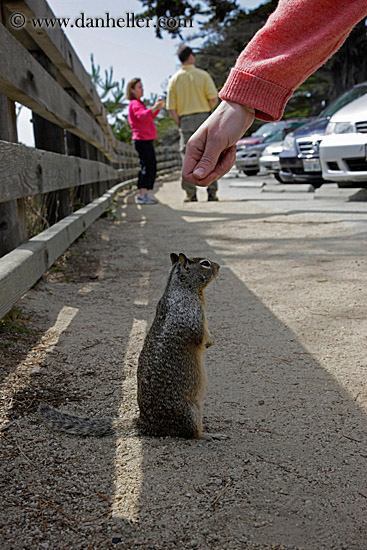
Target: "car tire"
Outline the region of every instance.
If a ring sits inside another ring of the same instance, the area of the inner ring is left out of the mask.
[[[243,173],[248,176],[253,176],[257,175],[259,171],[258,169],[250,170],[243,169]]]
[[[282,178],[278,172],[274,173],[274,176],[277,181],[281,183],[285,183]]]

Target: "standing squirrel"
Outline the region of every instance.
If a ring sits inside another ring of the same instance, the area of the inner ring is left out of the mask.
[[[204,288],[217,276],[220,265],[205,258],[188,259],[183,253],[170,255],[172,265],[164,294],[158,303],[154,320],[145,340],[138,362],[137,379],[138,390],[137,397],[140,414],[134,423],[141,435],[182,437],[186,438],[225,439],[224,434],[202,434],[202,411],[206,385],[206,372],[202,357],[202,351],[212,345],[206,322]],[[42,403],[39,410],[42,419],[50,428],[72,434],[88,436],[101,436],[122,425],[124,421],[109,419],[79,417],[63,413]]]

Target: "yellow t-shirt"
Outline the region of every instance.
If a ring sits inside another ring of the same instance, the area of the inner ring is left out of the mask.
[[[168,86],[167,102],[166,107],[168,109],[176,110],[179,116],[203,112],[209,112],[211,109],[208,100],[216,98],[218,95],[215,85],[211,77],[207,72],[192,65],[184,65],[170,78]]]

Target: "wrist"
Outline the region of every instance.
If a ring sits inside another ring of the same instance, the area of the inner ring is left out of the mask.
[[[255,115],[255,109],[253,107],[246,105],[242,105],[243,108],[247,111],[254,115]]]
[[[243,104],[230,100],[224,100],[222,101],[230,105],[237,110],[245,111],[250,114],[255,115],[255,109],[252,107],[248,105]]]

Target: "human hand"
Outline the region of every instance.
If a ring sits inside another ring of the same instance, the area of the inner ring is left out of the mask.
[[[151,108],[153,112],[156,111],[160,110],[164,108],[166,103],[164,99],[158,99]]]
[[[182,171],[182,176],[184,180],[198,186],[205,187],[228,172],[235,162],[236,144],[253,122],[254,118],[254,109],[231,101],[222,101],[219,106],[191,137],[186,146],[186,151]]]

